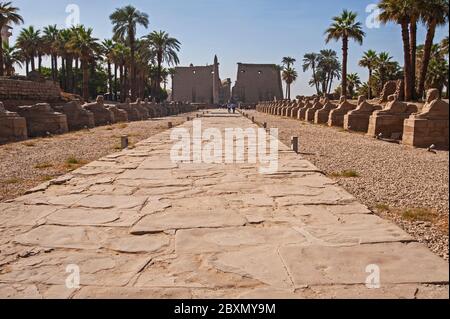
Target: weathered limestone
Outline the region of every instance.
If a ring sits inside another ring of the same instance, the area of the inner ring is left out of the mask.
[[[27,129],[26,122],[25,118],[21,117],[16,113],[7,111],[4,107],[2,102],[0,102],[0,144],[3,143],[13,141],[18,141],[27,139]]]
[[[373,137],[377,137],[381,135],[382,138],[395,139],[401,139],[402,137],[404,126],[404,120],[409,117],[412,113],[417,112],[417,107],[414,105],[409,105],[399,101],[397,95],[391,95],[389,98],[389,102],[383,110],[375,111],[370,118],[369,122],[368,135]]]
[[[114,113],[105,106],[104,101],[104,97],[102,96],[98,96],[95,103],[88,103],[83,105],[83,108],[93,113],[94,115],[95,126],[107,125],[115,123],[115,120]]]
[[[328,98],[327,98],[324,105],[321,109],[317,110],[314,116],[314,123],[317,124],[324,124],[328,123],[329,117],[330,112],[335,109],[337,108],[337,106],[331,102],[330,102]]]
[[[378,105],[374,105],[367,102],[365,96],[360,96],[358,100],[358,105],[356,109],[348,113],[344,118],[344,129],[347,130],[362,132],[367,132],[368,130],[370,116],[376,111],[382,109],[382,106]]]
[[[61,106],[55,106],[52,108],[56,111],[66,115],[67,119],[68,125],[69,130],[77,130],[85,128],[93,128],[95,125],[94,114],[91,112],[83,108],[80,101],[73,101]]]
[[[311,102],[307,100],[305,102],[304,107],[299,109],[297,117],[298,120],[305,120],[307,110],[311,108],[317,103],[318,103],[319,99],[317,97]]]
[[[329,116],[328,125],[331,126],[343,127],[344,123],[344,118],[347,113],[355,109],[357,106],[350,103],[349,103],[345,97],[341,97],[339,107],[331,111]]]
[[[305,120],[308,122],[314,122],[315,117],[315,113],[319,110],[323,108],[324,104],[321,103],[319,99],[313,106],[313,107],[307,110],[306,111],[305,116]]]
[[[116,123],[126,122],[130,121],[128,119],[128,115],[126,111],[118,108],[117,106],[113,105],[109,105],[108,104],[107,109],[114,113],[114,118]]]
[[[147,120],[150,116],[148,111],[142,104],[142,102],[140,98],[138,98],[136,102],[130,104],[132,108],[136,109],[140,114],[140,118],[143,120]]]
[[[403,140],[403,144],[419,147],[427,147],[434,145],[438,148],[449,149],[449,104],[440,99],[438,90],[432,89],[427,92],[426,103],[422,110],[422,112],[418,114],[412,114],[404,123]]]
[[[131,101],[128,97],[125,102],[117,105],[118,108],[126,111],[127,112],[129,121],[139,121],[143,120],[142,114],[139,111],[135,106],[131,104]]]
[[[303,103],[302,101],[298,101],[298,102],[294,104],[294,105],[290,111],[287,116],[292,118],[296,118],[298,113],[298,111],[302,106],[303,108]]]
[[[46,103],[39,103],[39,104],[28,106],[23,106],[17,107],[18,114],[26,119],[28,135],[31,137],[38,137],[45,136],[49,134],[62,134],[68,132],[68,127],[67,118],[65,114],[54,112],[50,105]]]
[[[404,99],[404,84],[403,80],[396,80],[398,81],[393,80],[395,81],[390,81],[386,82],[380,95],[379,101],[380,103],[384,103],[388,102],[390,96],[395,94],[398,95],[398,99],[401,101],[405,100]]]

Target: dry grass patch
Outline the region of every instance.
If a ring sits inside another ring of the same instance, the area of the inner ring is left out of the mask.
[[[22,182],[24,180],[17,178],[10,178],[12,179],[8,179],[4,181],[3,180],[3,184],[8,185],[18,184]]]
[[[422,208],[412,208],[410,209],[406,209],[401,211],[401,215],[404,219],[412,221],[416,221],[433,222],[438,216],[438,214],[434,211],[430,209]]]
[[[42,163],[35,165],[34,168],[39,169],[45,169],[53,167],[53,164],[47,163]]]
[[[34,142],[28,141],[30,142],[24,142],[23,145],[27,147],[35,147],[36,145],[36,143]]]
[[[360,177],[360,174],[354,170],[343,170],[345,171],[332,173],[331,172],[330,176],[336,178],[355,178]]]

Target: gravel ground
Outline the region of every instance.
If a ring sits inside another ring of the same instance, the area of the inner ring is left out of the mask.
[[[32,139],[22,142],[0,145],[0,202],[20,196],[26,191],[44,182],[66,173],[90,162],[112,153],[117,152],[120,148],[120,140],[122,135],[128,135],[131,146],[139,141],[168,129],[168,122],[178,125],[183,123],[189,114],[180,115],[160,119],[103,126],[88,130],[79,131],[47,138]]]
[[[426,244],[433,251],[448,261],[449,237],[448,227],[449,205],[449,152],[441,151],[434,154],[422,149],[417,149],[401,145],[384,142],[366,136],[362,134],[345,132],[343,129],[311,124],[291,119],[277,117],[253,111],[244,111],[260,122],[267,122],[269,127],[279,127],[279,138],[289,146],[291,136],[298,136],[300,141],[300,150],[305,158],[312,162],[361,201],[382,217],[392,220],[418,240]]]

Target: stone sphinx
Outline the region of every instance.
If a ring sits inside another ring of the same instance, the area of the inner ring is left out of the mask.
[[[409,117],[412,113],[417,112],[417,107],[414,105],[409,105],[403,102],[399,101],[397,95],[391,95],[389,98],[389,102],[383,110],[375,111],[370,118],[369,121],[368,135],[374,137],[379,137],[390,139],[401,139],[403,132],[404,124],[404,120]]]
[[[307,110],[313,107],[319,101],[319,97],[318,99],[317,97],[313,99],[313,101],[306,100],[304,107],[299,109],[297,119],[301,120],[305,120],[306,116],[306,114]]]
[[[298,111],[303,105],[301,101],[296,101],[293,106],[290,110],[287,115],[288,117],[295,118],[297,117]]]
[[[355,109],[356,109],[357,106],[350,103],[349,103],[345,97],[341,97],[338,107],[330,112],[328,122],[328,126],[330,126],[343,127],[344,123],[344,118],[346,114]]]
[[[369,122],[370,117],[375,111],[383,109],[381,105],[374,105],[367,102],[365,96],[360,96],[358,100],[358,104],[355,110],[349,112],[344,118],[344,129],[353,131],[362,132],[368,132]]]
[[[326,124],[328,123],[329,115],[331,111],[337,108],[337,106],[331,102],[327,97],[324,102],[324,103],[323,107],[315,112],[314,119],[314,123],[317,124]]]
[[[88,103],[83,105],[83,108],[93,113],[94,115],[94,119],[96,127],[97,126],[105,125],[109,125],[115,123],[115,120],[114,113],[110,110],[104,105],[104,97],[102,96],[98,96],[95,103]]]
[[[7,111],[4,107],[3,103],[0,101],[0,144],[8,142],[19,141],[27,139],[28,135],[27,134],[27,127],[25,118],[20,116],[16,113]]]
[[[75,100],[65,104],[61,106],[53,106],[53,109],[57,112],[59,112],[66,115],[69,130],[77,130],[85,128],[91,128],[95,127],[95,122],[93,113],[83,108],[81,101]]]
[[[127,112],[129,121],[139,121],[143,120],[143,118],[141,114],[137,108],[133,105],[132,106],[130,98],[126,98],[125,102],[117,105],[118,108],[123,110]]]
[[[128,122],[128,113],[124,110],[118,108],[117,106],[113,105],[107,105],[106,108],[114,114],[114,118],[116,123],[124,122]]]
[[[409,115],[411,116],[404,121],[403,144],[418,147],[427,147],[434,145],[438,148],[445,149],[449,149],[449,104],[439,98],[439,92],[435,89],[429,89],[427,93],[426,103],[423,108],[421,113]]]
[[[68,127],[67,118],[65,114],[59,113],[54,111],[51,106],[47,103],[40,103],[35,105],[27,106],[21,106],[17,108],[18,114],[26,119],[28,135],[31,137],[39,137],[46,136],[50,133],[51,134],[63,134],[68,132]]]
[[[294,102],[288,102],[281,110],[281,116],[287,116],[288,112],[290,115],[290,111],[294,106],[295,105]]]
[[[131,107],[135,108],[140,114],[141,119],[146,120],[150,117],[148,110],[142,105],[142,100],[139,98],[138,98],[135,103],[130,103]]]
[[[313,107],[306,110],[305,116],[305,120],[308,122],[314,122],[315,117],[315,113],[319,110],[323,108],[324,104],[323,105],[319,99],[313,106]]]

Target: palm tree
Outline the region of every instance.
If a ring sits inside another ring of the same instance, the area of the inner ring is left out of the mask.
[[[52,76],[53,82],[57,80],[58,65],[57,56],[57,49],[59,30],[58,30],[56,25],[49,25],[49,26],[43,28],[43,38],[46,48],[47,53],[50,55],[51,63]]]
[[[4,67],[5,75],[10,76],[14,74],[14,65],[16,64],[20,66],[21,66],[21,59],[20,52],[13,46],[9,46],[9,44],[5,43],[3,43],[3,61],[5,68]]]
[[[32,25],[27,28],[23,28],[17,39],[17,45],[22,51],[25,56],[26,60],[26,64],[31,63],[31,70],[35,72],[35,58],[38,54],[40,38],[40,31],[35,29]]]
[[[388,52],[381,52],[378,56],[376,60],[375,68],[377,72],[380,82],[380,86],[382,90],[387,80],[387,76],[389,71],[393,68],[395,62],[392,61],[392,56],[390,56]]]
[[[442,51],[445,55],[449,55],[449,36],[446,37],[441,41],[440,46]]]
[[[296,61],[296,59],[291,57],[285,57],[282,59],[282,63],[287,69],[291,68],[291,64],[292,66]]]
[[[18,14],[19,10],[18,8],[12,6],[11,2],[0,2],[0,30],[1,30],[6,26],[11,23],[17,25],[18,25],[24,22],[22,16]],[[4,46],[0,45],[0,76],[4,76],[4,70],[3,51],[3,47]]]
[[[369,50],[368,51],[364,53],[364,55],[360,61],[359,62],[360,67],[364,67],[368,68],[369,72],[369,79],[367,83],[371,83],[373,71],[374,67],[375,68],[378,61],[378,56],[375,50]],[[368,85],[368,98],[370,99],[372,98],[372,94],[370,85]]]
[[[349,40],[353,39],[357,42],[362,45],[365,34],[362,30],[362,24],[356,21],[358,15],[352,11],[344,10],[341,15],[333,18],[333,22],[331,26],[325,31],[326,37],[326,44],[333,40],[339,41],[338,40],[342,39],[343,47],[342,80],[342,95],[346,97],[347,89],[347,71],[348,49]]]
[[[109,94],[109,98],[112,99],[113,95],[113,89],[112,70],[113,56],[115,43],[110,39],[105,39],[102,43],[102,53],[107,64],[108,80]]]
[[[358,89],[361,84],[361,81],[359,75],[356,73],[352,73],[347,75],[347,79],[348,91],[349,92],[351,97],[353,98],[355,94],[355,88]]]
[[[132,6],[129,5],[122,8],[116,9],[116,11],[110,15],[110,19],[114,25],[113,29],[114,35],[116,39],[126,39],[130,48],[131,90],[132,99],[136,99],[136,67],[135,63],[136,47],[136,31],[138,24],[148,29],[149,19],[147,14],[141,12]]]
[[[116,90],[115,95],[117,99],[118,94],[117,89],[120,88],[120,99],[123,103],[128,94],[127,83],[127,63],[130,59],[130,48],[124,44],[120,42],[115,44],[113,51],[114,62],[116,70],[115,71],[115,86]],[[117,83],[117,72],[121,73],[120,74],[120,83]]]
[[[441,96],[442,96],[443,86],[447,87],[447,95],[448,91],[449,80],[448,76],[449,72],[449,65],[447,61],[443,59],[431,59],[429,66],[428,75],[426,81],[426,88],[435,88],[439,90]]]
[[[405,94],[405,99],[408,101],[412,100],[414,87],[412,81],[413,79],[412,74],[411,47],[409,29],[412,13],[413,15],[413,4],[414,0],[382,0],[378,6],[382,11],[379,17],[380,21],[384,23],[393,22],[398,24],[401,26],[404,55],[404,72]]]
[[[318,62],[318,58],[319,58],[317,53],[308,53],[304,55],[303,62],[303,72],[305,72],[311,69],[313,74],[313,79],[312,83],[315,87],[318,96],[320,94],[319,89],[319,87],[316,74],[316,70]]]
[[[291,98],[291,84],[297,80],[298,76],[298,75],[297,71],[293,68],[285,68],[285,69],[282,74],[283,79],[286,83],[287,87],[287,99],[290,100]]]
[[[317,70],[318,76],[318,82],[322,82],[322,91],[323,95],[329,94],[331,90],[332,85],[334,78],[340,78],[341,66],[338,60],[336,51],[329,49],[325,50],[321,50],[318,59],[318,72]]]
[[[428,67],[430,62],[431,55],[431,51],[433,44],[436,29],[438,26],[445,25],[448,20],[449,14],[449,0],[427,0],[425,1],[420,1],[420,7],[423,19],[427,27],[427,32],[424,50],[424,52],[421,70],[419,81],[418,94],[421,96],[423,96],[425,89],[425,83],[427,76]]]
[[[155,31],[145,37],[148,45],[155,55],[157,66],[157,71],[155,85],[155,92],[157,100],[159,101],[160,97],[161,74],[162,68],[163,63],[167,63],[170,66],[179,64],[178,54],[181,45],[179,41],[175,38],[170,37],[169,34],[163,31]]]
[[[83,99],[88,102],[89,98],[89,63],[93,61],[97,53],[100,52],[100,46],[97,41],[99,40],[95,38],[92,35],[93,30],[91,28],[87,29],[80,27],[79,32],[72,37],[69,41],[67,45],[70,52],[78,56],[81,62],[83,73]]]

